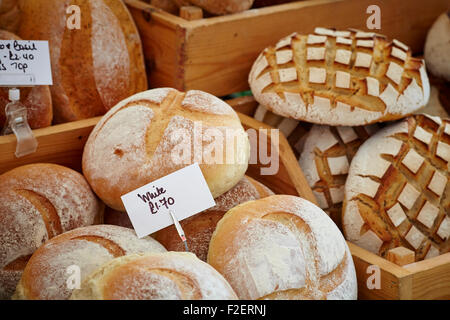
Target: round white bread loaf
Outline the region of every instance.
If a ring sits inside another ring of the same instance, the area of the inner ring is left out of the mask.
[[[10,298],[14,291],[29,258],[45,241],[59,234],[76,228],[102,222],[104,206],[97,199],[82,175],[75,171],[68,168],[52,164],[33,164],[16,168],[7,172],[0,176],[0,299]]]
[[[24,271],[15,293],[12,299],[39,300],[64,300],[69,298],[73,291],[68,285],[73,274],[67,269],[72,266],[79,268],[81,281],[86,278],[103,264],[117,257],[135,253],[159,253],[166,252],[163,246],[151,237],[138,239],[134,231],[123,227],[108,225],[96,225],[77,229],[67,232],[48,241],[35,252],[30,259]]]
[[[232,209],[220,220],[211,240],[207,261],[228,280],[240,299],[357,299],[356,275],[350,251],[340,231],[329,217],[318,207],[302,198],[284,195],[277,195],[258,200],[247,202]]]
[[[350,164],[353,157],[361,144],[371,136],[378,129],[378,125],[373,125],[357,127],[336,127],[313,125],[311,129],[305,138],[303,150],[299,159],[299,163],[312,190],[321,208],[326,211],[337,225],[341,228],[341,216],[342,202],[344,198],[344,188]]]
[[[358,150],[351,164],[345,188],[345,198],[343,208],[343,228],[346,239],[368,250],[385,257],[391,248],[405,247],[415,252],[415,261],[429,258],[450,251],[450,195],[448,162],[450,161],[450,121],[425,115],[415,115],[381,130],[365,142]]]
[[[312,35],[299,35],[295,33],[281,40],[274,46],[265,49],[256,60],[249,75],[249,83],[256,100],[273,112],[284,117],[320,124],[339,126],[359,126],[376,122],[393,120],[405,117],[426,104],[429,98],[430,88],[423,60],[412,58],[411,51],[407,46],[397,40],[389,41],[377,34],[353,30],[345,31],[337,31],[317,27]]]
[[[192,253],[169,252],[160,254],[130,255],[114,259],[92,273],[83,283],[80,290],[75,290],[71,296],[71,300],[205,300],[233,300],[238,298],[231,287],[221,275],[209,265],[198,259]]]
[[[194,90],[184,93],[168,88],[162,88],[142,92],[122,101],[107,113],[96,126],[89,137],[83,155],[83,172],[95,192],[107,205],[116,210],[125,211],[120,196],[193,163],[198,162],[213,196],[217,197],[232,188],[244,175],[247,169],[250,150],[249,140],[235,111],[227,104],[214,96],[201,91]]]
[[[427,68],[434,76],[442,78],[449,82],[450,80],[450,10],[440,15],[428,32],[425,44],[424,55]]]
[[[195,254],[201,260],[206,261],[207,257],[210,240],[218,222],[224,215],[227,211],[240,204],[249,201],[260,199],[275,194],[262,184],[251,178],[246,176],[234,187],[219,197],[215,199],[216,204],[215,206],[200,213],[180,221],[182,227],[189,247],[189,251]],[[170,251],[185,251],[184,243],[181,241],[174,224],[151,235],[162,244]]]

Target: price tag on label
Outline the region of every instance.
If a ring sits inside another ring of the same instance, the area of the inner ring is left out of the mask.
[[[122,196],[121,198],[138,237],[141,238],[173,224],[175,224],[170,211],[174,212],[177,219],[182,220],[214,206],[215,202],[198,164],[193,164],[155,181],[148,184]]]
[[[43,85],[52,85],[52,77],[48,41],[4,40],[0,40],[0,86],[8,86],[13,87]]]

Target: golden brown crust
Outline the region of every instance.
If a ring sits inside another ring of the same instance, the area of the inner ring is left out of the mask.
[[[56,122],[62,122],[82,119],[104,114],[109,109],[122,99],[147,88],[145,68],[141,44],[138,32],[129,12],[122,1],[104,0],[100,1],[84,0],[77,0],[70,3],[79,6],[83,14],[81,21],[81,30],[71,30],[66,27],[66,14],[65,10],[69,2],[56,0],[38,0],[34,1],[21,1],[21,10],[22,22],[18,34],[23,38],[49,41],[54,84],[51,88]]]
[[[9,298],[12,293],[29,256],[45,241],[65,231],[99,222],[102,217],[103,206],[96,198],[83,176],[68,168],[51,164],[34,164],[17,168],[0,175],[0,297]]]
[[[216,206],[198,214],[181,221],[180,223],[185,233],[190,252],[194,253],[201,260],[206,261],[210,240],[218,222],[224,215],[227,211],[244,202],[258,199],[273,195],[273,192],[265,186],[253,179],[246,176],[232,189],[216,199]],[[153,237],[161,243],[168,251],[185,251],[184,245],[181,241],[175,227],[172,225],[153,234]]]

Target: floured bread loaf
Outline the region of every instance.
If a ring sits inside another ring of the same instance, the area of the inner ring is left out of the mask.
[[[203,262],[190,253],[169,252],[167,253],[139,255],[135,254],[117,258],[105,264],[94,272],[83,282],[80,290],[75,290],[71,296],[71,300],[224,300],[237,299],[236,295],[233,290],[223,277],[209,265]]]
[[[385,257],[389,249],[402,246],[415,251],[415,261],[429,258],[450,251],[450,188],[448,183],[449,175],[448,163],[450,159],[450,121],[423,115],[415,115],[381,130],[369,139],[360,147],[351,164],[345,188],[345,199],[343,209],[343,228],[347,239],[368,250]]]
[[[72,229],[101,222],[103,213],[103,205],[98,201],[81,174],[68,168],[52,164],[33,164],[16,168],[0,175],[0,299],[10,298],[14,291],[27,262],[34,251],[50,238]]]
[[[450,9],[449,11],[440,15],[428,32],[425,44],[424,55],[427,67],[431,74],[437,77],[445,79],[446,81],[450,81]]]
[[[180,6],[193,5],[201,8],[212,14],[217,15],[222,15],[236,13],[244,11],[248,9],[252,6],[254,0],[173,0]]]
[[[259,56],[252,67],[249,77],[250,86],[257,101],[275,113],[290,118],[320,124],[347,126],[358,126],[383,121],[398,119],[410,114],[427,103],[429,96],[429,83],[423,61],[412,57],[410,49],[397,40],[389,41],[377,34],[359,31],[336,31],[317,27],[313,35],[299,35],[295,33],[279,41],[275,46],[265,49]]]
[[[341,216],[342,202],[344,198],[344,188],[350,164],[353,157],[361,144],[371,136],[378,128],[376,125],[363,126],[359,127],[335,127],[314,125],[306,136],[302,153],[299,159],[299,163],[312,190],[321,208],[327,212],[336,224],[341,228]]]
[[[210,240],[218,222],[224,215],[227,211],[240,204],[245,202],[262,198],[273,195],[273,192],[260,183],[246,176],[234,187],[226,193],[215,199],[216,205],[213,207],[198,214],[183,220],[180,223],[185,233],[190,252],[194,253],[201,260],[206,261]],[[154,233],[152,236],[162,244],[170,251],[185,251],[185,247],[173,225]]]
[[[318,207],[302,198],[284,195],[277,195],[258,200],[247,202],[232,209],[220,220],[211,240],[207,261],[228,280],[240,299],[357,299],[357,287],[356,276],[351,254],[342,234],[329,217]]]
[[[123,1],[97,0],[82,0],[72,1],[50,0],[20,0],[20,7],[21,22],[17,33],[21,38],[29,40],[45,40],[49,42],[53,84],[50,88],[54,107],[54,120],[58,123],[83,119],[105,114],[110,108],[123,99],[133,94],[147,89],[147,80],[144,59],[140,37],[137,28],[131,15]],[[78,5],[81,13],[80,28],[71,30],[68,26],[72,15],[68,15],[66,11],[70,4]]]
[[[53,118],[53,110],[50,90],[48,86],[33,86],[35,87],[24,88],[26,87],[20,89],[20,101],[27,109],[27,119],[31,129],[36,129],[50,126]],[[0,88],[0,131],[6,124],[5,106],[11,101],[9,101],[9,88]],[[0,40],[21,40],[19,37],[12,33],[6,31],[0,30]]]
[[[135,253],[159,253],[166,252],[163,246],[151,237],[137,238],[135,232],[126,228],[108,225],[96,225],[77,229],[67,232],[48,241],[35,252],[30,259],[14,294],[13,299],[40,300],[64,300],[69,298],[73,290],[68,284],[74,271],[67,270],[72,266],[79,267],[81,281],[86,278],[103,264],[117,257]]]
[[[146,91],[125,99],[108,112],[98,123],[88,138],[83,155],[83,172],[95,192],[107,205],[116,210],[125,211],[120,196],[193,163],[198,162],[213,196],[217,197],[229,190],[243,177],[247,169],[250,150],[249,140],[235,111],[227,104],[218,98],[205,92],[194,90],[184,93],[168,88],[163,88]]]

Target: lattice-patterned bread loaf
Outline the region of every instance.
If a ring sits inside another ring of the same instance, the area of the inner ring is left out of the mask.
[[[108,225],[99,225],[75,229],[53,238],[40,247],[31,257],[25,269],[13,299],[38,300],[64,300],[69,298],[72,293],[73,289],[67,285],[72,275],[77,276],[74,269],[68,271],[69,267],[74,266],[79,268],[80,281],[86,278],[103,264],[117,257],[135,253],[159,253],[166,252],[164,247],[151,237],[138,239],[134,231],[123,227]],[[77,284],[74,280],[72,285]]]
[[[201,260],[206,261],[207,257],[210,240],[218,222],[225,214],[229,210],[238,205],[245,202],[254,200],[273,195],[272,191],[262,184],[251,178],[246,176],[234,187],[226,193],[215,199],[216,205],[209,209],[179,222],[184,230],[189,247],[189,251],[195,254]],[[169,251],[184,251],[185,249],[183,242],[180,239],[175,227],[173,225],[159,231],[152,235],[157,240]]]
[[[198,162],[214,198],[229,190],[242,179],[247,169],[250,152],[249,140],[236,113],[227,103],[212,95],[202,91],[192,90],[185,93],[169,88],[160,88],[139,93],[120,102],[101,119],[88,138],[83,155],[83,172],[95,192],[109,207],[121,211],[125,211],[120,197],[137,188],[196,162]]]
[[[31,255],[46,241],[69,230],[101,222],[103,215],[103,204],[97,199],[82,175],[75,171],[62,166],[51,164],[32,164],[19,167],[0,175],[0,299],[10,298],[13,293],[25,267]]]
[[[397,247],[402,246],[415,251],[417,261],[435,256],[450,251],[450,195],[448,162],[450,161],[450,121],[424,115],[415,115],[381,130],[369,139],[360,147],[351,164],[345,188],[345,198],[343,208],[343,228],[347,239],[358,245],[382,256],[386,256],[388,250]]]
[[[327,212],[336,224],[341,227],[341,216],[342,202],[344,198],[344,187],[351,161],[361,144],[365,141],[378,129],[377,125],[373,125],[357,127],[335,127],[314,125],[306,136],[302,152],[299,159],[299,163],[312,190],[321,208]]]
[[[74,290],[70,300],[236,300],[237,296],[225,279],[213,268],[190,253],[172,252],[165,253],[153,253],[141,255],[135,254],[119,257],[105,264],[94,272],[83,282],[80,290]]]
[[[423,61],[412,57],[410,48],[396,40],[388,41],[382,36],[372,33],[353,30],[345,31],[336,31],[316,27],[315,34],[305,35],[293,34],[281,40],[274,46],[265,49],[256,60],[249,75],[250,86],[257,101],[275,113],[290,118],[321,124],[348,126],[356,126],[397,119],[404,117],[427,103],[429,96],[429,83]]]
[[[357,299],[357,287],[356,276],[351,254],[342,234],[329,217],[318,207],[302,198],[284,195],[275,195],[258,200],[246,202],[228,211],[219,222],[211,240],[208,255],[208,262],[228,280],[240,299],[286,299],[290,300],[315,299]]]

